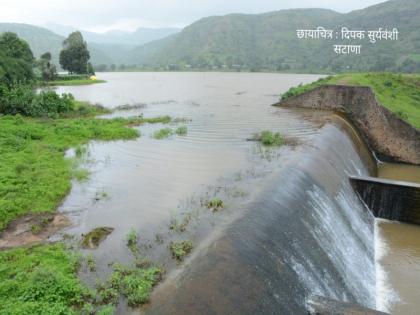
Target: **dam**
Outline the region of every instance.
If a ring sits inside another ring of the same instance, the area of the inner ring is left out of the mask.
[[[123,262],[131,261],[132,255],[122,242],[129,227],[137,229],[145,243],[142,249],[146,256],[163,263],[167,271],[164,281],[156,287],[149,304],[139,310],[120,305],[117,313],[148,314],[306,314],[313,296],[344,302],[351,306],[391,312],[393,300],[393,285],[386,276],[386,270],[379,265],[378,250],[378,221],[355,191],[349,178],[377,176],[377,164],[365,141],[350,123],[332,111],[314,111],[306,109],[277,108],[269,106],[279,98],[276,93],[302,81],[302,76],[250,74],[177,74],[176,81],[171,74],[119,74],[103,74],[108,83],[101,86],[59,88],[61,92],[70,92],[80,99],[111,106],[140,102],[147,105],[130,112],[115,113],[119,115],[143,114],[147,116],[167,114],[188,119],[188,136],[165,140],[158,143],[147,135],[156,131],[153,126],[141,126],[143,137],[137,141],[108,144],[92,143],[89,147],[91,158],[98,161],[91,166],[93,175],[89,182],[75,186],[59,210],[72,217],[75,223],[68,233],[82,234],[98,225],[111,226],[116,229],[93,254],[100,263],[96,277],[109,272],[108,264],[117,258]],[[278,131],[298,143],[268,150],[246,140],[254,133],[265,129]],[[167,253],[168,244],[172,239],[181,240],[187,237],[195,242],[195,250],[181,265],[175,264]],[[197,218],[183,235],[167,231],[172,212],[180,213],[193,208],[192,217]],[[199,212],[201,199],[210,197],[221,197],[228,206],[219,213]],[[110,200],[91,201],[98,191],[107,191]],[[137,84],[143,86],[147,93],[138,95]],[[392,250],[382,247],[380,259]],[[166,92],[156,100],[158,88]],[[227,89],[225,82],[235,82],[235,86]],[[95,281],[91,275],[85,275],[86,281]],[[158,234],[163,244],[153,241]],[[309,76],[304,78],[309,82],[315,77]]]

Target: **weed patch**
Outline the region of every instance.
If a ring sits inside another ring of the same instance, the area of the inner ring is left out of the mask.
[[[178,242],[172,241],[169,246],[169,248],[173,258],[179,262],[182,262],[187,255],[193,250],[193,245],[191,241],[187,240]]]

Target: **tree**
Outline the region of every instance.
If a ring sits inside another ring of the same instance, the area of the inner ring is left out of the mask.
[[[29,46],[25,41],[19,38],[16,34],[10,32],[6,32],[0,35],[0,85],[5,85],[10,86],[16,83],[25,83],[31,81],[33,78],[33,69],[34,58]]]
[[[88,62],[90,58],[90,54],[87,48],[87,43],[85,42],[81,33],[77,31],[70,34],[67,39],[64,40],[63,45],[63,50],[60,52],[59,61],[63,69],[67,70],[71,73],[84,74],[88,74]]]
[[[92,64],[89,62],[87,65],[87,74],[90,75],[95,75],[95,70]]]
[[[41,72],[42,77],[44,81],[49,81],[55,79],[57,76],[57,70],[55,65],[51,63],[51,52],[47,52],[42,55],[41,56],[39,61],[38,59],[38,66]]]

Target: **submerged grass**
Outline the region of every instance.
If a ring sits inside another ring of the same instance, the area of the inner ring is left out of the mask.
[[[118,264],[114,264],[114,271],[109,279],[104,283],[98,285],[97,292],[103,304],[118,304],[119,295],[121,294],[126,298],[129,305],[133,307],[138,306],[149,301],[150,294],[154,286],[161,280],[163,272],[160,268],[153,266],[149,266],[141,268],[137,267],[131,267]]]
[[[298,95],[325,84],[338,84],[362,86],[368,86],[372,88],[380,104],[381,104],[415,127],[420,129],[420,75],[416,74],[371,73],[349,73],[324,78],[312,83],[292,88],[281,96],[283,100],[293,96]]]
[[[153,133],[153,138],[159,140],[167,138],[173,135],[173,130],[170,128],[164,128],[159,130],[158,130]]]
[[[193,250],[193,244],[190,240],[187,240],[183,241],[178,241],[180,242],[171,241],[169,248],[173,258],[179,262],[182,262],[187,255]]]
[[[284,139],[280,133],[276,133],[269,131],[262,131],[259,138],[262,144],[268,146],[280,146],[284,144]]]
[[[76,79],[72,80],[58,80],[50,81],[43,83],[44,85],[51,86],[71,86],[88,85],[100,83],[104,83],[106,82],[105,80],[101,80],[83,79]]]
[[[213,198],[215,199],[208,200],[205,204],[206,207],[214,212],[216,212],[224,208],[224,203],[221,199],[217,198]]]
[[[176,134],[180,136],[184,136],[187,135],[188,131],[188,130],[187,126],[182,126],[178,127],[175,131]]]
[[[24,214],[31,213],[53,212],[70,189],[72,176],[82,181],[87,178],[88,174],[85,170],[74,170],[74,165],[71,160],[64,157],[65,151],[72,147],[79,147],[94,139],[107,141],[121,139],[127,140],[140,136],[138,130],[126,127],[146,123],[165,122],[171,119],[167,116],[154,118],[130,118],[100,119],[94,117],[95,109],[83,110],[88,114],[70,118],[48,119],[25,118],[18,115],[14,116],[0,116],[0,230],[4,229],[10,221]]]

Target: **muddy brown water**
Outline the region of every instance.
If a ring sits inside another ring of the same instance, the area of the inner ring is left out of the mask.
[[[418,314],[420,310],[420,226],[398,222],[382,220],[377,220],[376,227],[377,251],[376,256],[378,268],[377,269],[379,298],[381,304],[385,304],[392,314]],[[411,165],[390,163],[380,163],[378,169],[378,177],[401,181],[420,183],[420,167]],[[382,300],[381,296],[387,297]]]
[[[319,76],[307,75],[221,73],[104,73],[99,76],[108,83],[88,86],[60,87],[58,92],[71,92],[76,98],[111,107],[128,104],[142,104],[135,110],[118,112],[112,115],[127,116],[142,114],[147,117],[161,115],[186,118],[187,122],[169,125],[173,128],[186,124],[189,134],[161,140],[152,139],[151,134],[164,125],[146,125],[138,127],[143,137],[133,141],[93,142],[89,144],[85,166],[92,172],[89,181],[74,184],[60,211],[70,216],[74,226],[63,233],[79,235],[99,226],[112,226],[115,230],[93,253],[98,263],[96,273],[82,272],[81,277],[89,283],[110,273],[109,262],[129,263],[134,257],[125,244],[126,235],[132,227],[140,236],[140,253],[163,265],[168,271],[165,281],[158,287],[145,311],[152,314],[276,314],[280,311],[296,314],[305,313],[305,296],[311,292],[372,307],[376,305],[373,219],[350,188],[346,175],[372,175],[371,162],[360,138],[346,122],[328,112],[299,111],[268,106],[278,100],[278,94],[297,84],[315,80]],[[268,129],[299,140],[300,146],[268,149],[247,140],[252,134]],[[175,264],[168,251],[169,241],[192,239],[196,248],[182,265]],[[174,218],[183,219],[186,215],[191,219],[186,232],[178,233],[168,230],[169,222]],[[203,202],[214,197],[222,198],[227,206],[219,213],[212,213],[203,207]],[[118,314],[139,313],[120,304]],[[386,303],[392,294],[388,291],[381,296]],[[385,279],[383,285],[391,285]]]

